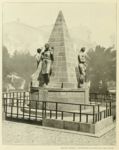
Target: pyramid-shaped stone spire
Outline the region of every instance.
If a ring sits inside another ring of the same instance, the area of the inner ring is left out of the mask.
[[[73,45],[68,31],[67,26],[65,22],[65,20],[63,16],[62,11],[60,11],[57,18],[54,26],[50,36],[49,41],[48,41],[50,45],[54,47],[54,60],[53,67],[52,71],[53,71],[52,75],[50,79],[50,86],[61,87],[63,86],[63,88],[76,88],[77,86],[76,70],[75,72],[77,58],[75,52],[73,48]]]

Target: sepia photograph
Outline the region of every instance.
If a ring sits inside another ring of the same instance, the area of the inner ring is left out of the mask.
[[[101,146],[107,146],[109,148],[117,145],[116,137],[117,135],[116,126],[117,128],[116,120],[117,116],[116,105],[116,82],[117,33],[117,1],[105,2],[101,1],[95,2],[88,1],[70,2],[5,2],[2,3],[2,66],[2,122],[2,145],[28,145],[51,146],[58,146],[62,149],[68,148],[67,146],[79,146],[86,147],[95,146],[95,148]]]

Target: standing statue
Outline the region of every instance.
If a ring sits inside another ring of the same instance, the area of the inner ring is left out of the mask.
[[[53,47],[50,47],[48,43],[46,44],[45,45],[45,49],[41,50],[43,49],[37,49],[37,55],[36,53],[35,57],[37,61],[37,69],[33,75],[32,74],[32,79],[31,86],[35,86],[33,85],[36,84],[34,85],[38,87],[39,86],[43,87],[41,86],[47,87],[48,84],[50,80],[50,76],[52,72],[52,66],[54,59],[53,53],[54,49]]]
[[[37,63],[37,71],[36,69],[35,73],[33,73],[31,77],[32,79],[32,83],[37,83],[38,85],[36,86],[38,86],[42,85],[41,78],[42,62],[42,55],[43,51],[40,47],[39,49],[38,47],[37,52],[35,56]],[[33,84],[33,86],[34,86],[34,85]]]
[[[85,82],[86,72],[86,59],[85,48],[84,47],[82,48],[81,49],[78,55],[78,64],[79,72],[80,76],[79,77],[78,86],[79,88],[83,86]]]
[[[50,80],[50,76],[52,71],[52,65],[54,60],[53,51],[54,48],[52,46],[50,49],[50,45],[48,43],[46,44],[45,45],[45,49],[43,53],[42,54],[42,74],[44,81],[44,86],[48,87],[47,86]]]
[[[41,56],[42,52],[41,54],[42,50],[43,49],[39,48],[38,47],[37,52],[35,56],[35,57],[37,61],[37,69],[39,65],[39,64],[41,60]]]

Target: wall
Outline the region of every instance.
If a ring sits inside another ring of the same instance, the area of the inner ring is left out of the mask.
[[[55,128],[64,129],[78,131],[82,132],[91,133],[93,134],[98,133],[104,129],[105,129],[113,123],[112,118],[112,116],[109,117],[104,119],[100,121],[95,124],[83,123],[78,122],[66,121],[61,120],[49,119],[43,119],[43,126],[53,127]]]

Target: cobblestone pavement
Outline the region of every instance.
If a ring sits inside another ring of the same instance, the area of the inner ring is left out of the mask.
[[[42,126],[28,124],[22,123],[13,122],[9,121],[3,121],[3,128],[2,126],[3,135],[2,133],[3,144],[7,145],[18,144],[22,145],[23,144],[28,145],[32,144],[33,145],[86,145],[84,146],[94,145],[98,146],[99,145],[106,145],[106,146],[110,145],[114,146],[116,143],[116,130],[115,128],[110,131],[106,134],[99,138],[82,135],[70,133],[62,132],[59,130],[53,130],[47,129],[42,128]]]

